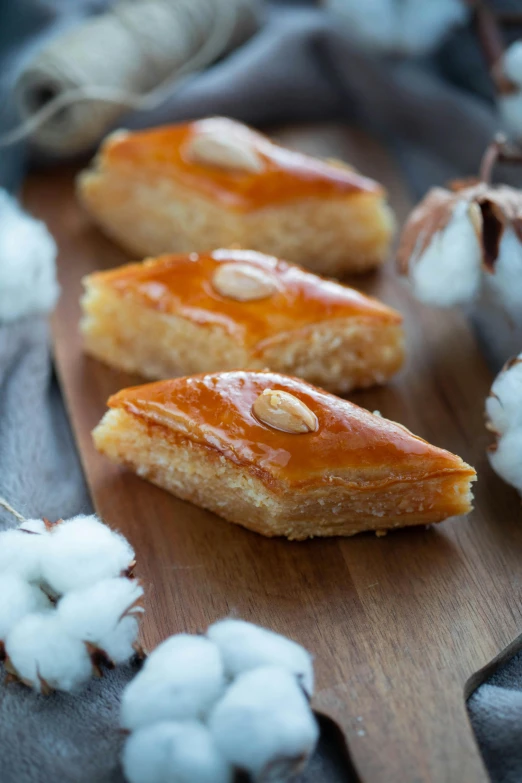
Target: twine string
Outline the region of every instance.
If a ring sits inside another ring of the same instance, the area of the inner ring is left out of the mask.
[[[7,511],[15,517],[18,521],[22,523],[27,521],[25,517],[18,512],[6,499],[0,496],[0,505]]]
[[[223,53],[230,42],[239,20],[240,3],[228,0],[220,6],[220,13],[216,13],[216,23],[199,48],[183,63],[177,68],[174,76],[170,75],[157,86],[148,92],[140,93],[116,87],[99,85],[83,85],[64,90],[12,129],[0,135],[0,148],[6,148],[31,136],[60,112],[80,102],[89,101],[97,101],[137,110],[152,110],[156,108],[181,87],[188,77],[200,72],[211,62],[218,58]]]

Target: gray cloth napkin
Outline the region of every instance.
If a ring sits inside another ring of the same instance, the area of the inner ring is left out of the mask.
[[[167,121],[218,113],[257,123],[337,118],[356,123],[381,137],[396,154],[415,194],[420,195],[432,184],[444,182],[447,178],[475,173],[482,152],[497,126],[488,77],[469,31],[456,32],[437,56],[423,61],[376,60],[353,48],[329,14],[310,3],[273,3],[265,26],[250,42],[204,73],[187,81],[165,104],[152,112],[131,114],[118,124],[136,128]],[[39,316],[0,328],[0,490],[25,516],[68,516],[91,508],[64,409],[52,370],[47,323]],[[117,724],[119,693],[134,671],[127,666],[92,684],[80,699],[58,694],[44,700],[20,686],[0,687],[0,782],[5,783],[119,783],[122,779],[118,763],[121,739]],[[522,727],[522,657],[516,657],[469,699],[469,711],[492,779],[498,783],[519,783],[522,779],[522,759],[519,738]],[[20,63],[48,36],[107,4],[108,0],[20,0],[15,4],[0,0],[0,132],[14,122],[14,112],[9,100],[9,87]],[[338,781],[350,779],[335,731],[328,724],[323,729],[320,749],[300,781]],[[20,144],[15,150],[0,151],[0,184],[14,189],[24,170],[27,150]],[[1,513],[0,528],[12,525],[14,520]],[[460,85],[472,84],[476,92],[464,91]]]
[[[52,520],[91,510],[91,505],[57,384],[52,371],[47,320],[41,316],[33,316],[8,325],[0,325],[0,494],[8,499],[27,518],[46,516]],[[0,529],[17,524],[8,513],[0,508]]]
[[[522,778],[521,741],[522,715],[522,652],[517,654],[473,694],[468,701],[468,708],[473,727],[488,770],[494,783],[520,783]]]

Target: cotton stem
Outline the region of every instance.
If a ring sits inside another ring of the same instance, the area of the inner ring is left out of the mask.
[[[522,149],[508,142],[504,134],[499,133],[495,137],[486,150],[483,156],[480,167],[479,177],[481,181],[487,184],[491,184],[492,175],[495,165],[500,162],[504,163],[517,164],[522,163]]]

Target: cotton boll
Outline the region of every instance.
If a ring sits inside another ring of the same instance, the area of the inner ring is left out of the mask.
[[[136,640],[138,629],[138,623],[136,617],[124,615],[143,596],[143,589],[137,581],[121,577],[101,581],[88,588],[70,592],[58,602],[57,613],[63,627],[71,636],[93,644],[103,650],[114,663],[120,663],[129,659],[133,654],[133,645]],[[136,613],[142,611],[138,606],[131,610]]]
[[[507,431],[499,440],[494,451],[489,452],[489,458],[492,467],[497,474],[508,483],[517,489],[520,494],[522,494],[522,428],[518,427]]]
[[[123,753],[123,767],[126,779],[131,783],[231,783],[233,776],[232,768],[219,753],[209,732],[203,725],[197,722],[163,722],[153,726],[141,729],[130,736],[125,745]]]
[[[0,573],[14,573],[28,581],[35,582],[41,580],[41,564],[46,540],[46,536],[16,529],[10,529],[0,533]]]
[[[208,725],[218,748],[229,762],[255,776],[261,777],[274,767],[288,762],[287,772],[308,758],[314,750],[318,737],[318,726],[306,699],[294,676],[280,668],[264,667],[240,675],[232,684],[211,713]]]
[[[55,689],[69,692],[76,690],[90,678],[92,671],[92,664],[85,645],[82,641],[74,639],[65,633],[55,612],[28,615],[17,624],[8,635],[5,644],[5,649],[11,664],[21,679],[39,691],[44,691],[46,686]]]
[[[522,137],[522,91],[503,94],[498,97],[498,106],[503,128],[514,139],[519,141]]]
[[[486,401],[486,413],[491,429],[501,435],[511,428],[522,427],[522,354],[520,354],[517,362],[499,373],[492,386],[490,395]]]
[[[223,672],[223,665],[220,652],[216,645],[203,636],[180,633],[170,637],[155,648],[145,661],[145,670],[158,671],[162,669],[182,668],[191,663],[193,659],[197,658],[202,666],[212,669],[214,673]]]
[[[522,86],[522,41],[519,40],[510,45],[505,52],[502,59],[502,69],[505,76],[511,81],[518,85]]]
[[[522,494],[522,412],[521,408],[522,392],[522,353],[519,356],[507,363],[506,367],[499,373],[492,386],[490,395],[486,401],[486,408],[487,426],[499,436],[496,444],[489,453],[491,466],[500,477],[513,486]]]
[[[522,326],[522,244],[515,231],[511,226],[507,226],[503,233],[499,248],[498,256],[495,263],[493,274],[486,276],[486,283],[496,294],[509,317]]]
[[[445,228],[435,233],[426,249],[411,269],[410,276],[415,295],[425,303],[442,306],[449,306],[472,301],[479,291],[482,274],[481,270],[482,252],[478,237],[469,214],[470,204],[464,200],[455,205],[452,216]]]
[[[225,686],[225,679],[222,660],[217,646],[204,637],[181,634],[164,641],[147,659],[142,670],[129,684],[123,692],[121,708],[121,722],[123,727],[132,730],[164,720],[184,720],[203,717],[223,693]]]
[[[522,41],[515,41],[504,53],[501,64],[502,68],[502,74],[515,88],[514,90],[500,94],[498,98],[498,107],[505,130],[516,139],[522,139]],[[521,88],[517,91],[516,87]]]
[[[134,551],[125,538],[105,525],[95,516],[85,516],[81,515],[56,525],[48,535],[48,544],[45,549],[42,564],[42,574],[45,581],[54,590],[60,594],[89,586],[100,580],[118,576],[127,569],[134,558]]]
[[[53,308],[58,298],[59,288],[56,279],[55,261],[57,252],[55,242],[43,223],[34,219],[21,210],[16,201],[7,194],[5,190],[0,189],[0,322],[10,322],[34,313],[48,312]]]
[[[314,680],[312,657],[307,650],[295,642],[274,632],[244,621],[233,619],[225,619],[210,626],[206,635],[219,647],[223,660],[226,674],[232,677],[258,667],[270,665],[280,666],[296,676],[309,697],[313,694]]]
[[[4,641],[11,630],[22,618],[29,614],[52,608],[52,604],[44,593],[36,586],[28,583],[16,574],[5,573],[0,576],[0,641]]]

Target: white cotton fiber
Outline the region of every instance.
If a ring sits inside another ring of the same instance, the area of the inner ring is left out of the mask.
[[[497,102],[503,128],[509,136],[516,140],[522,139],[522,91],[517,91],[512,93],[507,93],[499,96]]]
[[[508,483],[515,487],[521,495],[522,493],[522,426],[508,431],[498,440],[496,450],[488,453],[491,465],[495,472]]]
[[[499,248],[498,258],[495,263],[493,274],[486,274],[484,278],[487,285],[494,291],[504,310],[509,320],[513,320],[516,326],[522,326],[522,244],[515,231],[511,226],[507,226],[503,233]]]
[[[210,626],[206,634],[219,648],[224,662],[225,672],[228,676],[234,677],[244,672],[261,666],[274,665],[285,669],[296,676],[309,696],[313,695],[314,681],[312,657],[307,650],[295,642],[274,632],[241,620],[225,619]]]
[[[509,368],[500,372],[492,385],[490,395],[486,401],[486,415],[493,430],[502,436],[508,429],[522,427],[522,354],[519,354],[519,361]]]
[[[136,652],[135,645],[138,636],[139,628],[139,622],[135,614],[122,618],[116,627],[109,633],[101,639],[98,645],[112,662],[116,665],[127,662]]]
[[[514,486],[522,495],[522,353],[499,373],[492,386],[490,395],[486,401],[486,416],[488,427],[497,434],[497,441],[493,449],[488,452],[490,463],[495,472],[508,483]]]
[[[306,759],[314,750],[318,737],[318,727],[308,702],[294,676],[283,670],[275,667],[265,667],[245,673],[232,683],[210,715],[208,725],[219,750],[230,763],[249,772],[255,776],[259,776],[272,765],[288,762],[288,770],[296,762]]]
[[[31,533],[41,534],[45,534],[48,532],[47,527],[43,519],[26,519],[19,525],[18,530],[25,531]]]
[[[87,516],[80,515],[55,526],[48,535],[48,544],[45,548],[42,564],[42,575],[44,580],[55,591],[60,594],[90,586],[99,580],[116,577],[126,570],[134,559],[134,551],[125,538],[102,523],[95,515]]]
[[[90,587],[70,592],[58,602],[57,613],[63,627],[71,636],[93,644],[103,650],[114,663],[120,663],[129,659],[133,654],[133,645],[137,638],[138,624],[134,616],[124,616],[127,612],[143,594],[143,590],[138,581],[120,577],[100,581]],[[131,610],[136,613],[142,611],[138,606]]]
[[[225,681],[222,660],[217,646],[204,637],[181,634],[165,641],[148,657],[142,670],[129,684],[123,694],[121,708],[121,722],[123,727],[132,730],[164,720],[185,720],[203,717],[224,691]]]
[[[482,253],[480,243],[468,213],[470,203],[461,201],[456,204],[451,218],[445,228],[435,233],[428,246],[417,261],[410,266],[410,278],[416,298],[426,303],[441,306],[451,306],[472,301],[480,289],[482,274]]]
[[[0,575],[0,641],[5,641],[8,634],[17,623],[25,616],[32,613],[39,612],[53,608],[47,596],[35,585],[30,584],[16,574],[4,573]]]
[[[502,66],[503,72],[511,81],[520,86],[522,86],[522,41],[518,40],[509,46],[504,53],[502,61]]]
[[[123,752],[123,767],[126,779],[130,783],[232,783],[233,776],[231,767],[218,752],[214,742],[208,731],[202,724],[195,722],[178,723],[174,722],[163,722],[150,727],[141,729],[133,734],[127,739]]]
[[[28,615],[17,624],[8,635],[5,644],[6,653],[20,678],[30,684],[38,691],[45,690],[45,685],[57,690],[74,691],[81,687],[90,677],[92,672],[92,664],[84,643],[71,637],[63,631],[55,611],[45,613]]]
[[[41,580],[41,565],[47,535],[27,532],[15,528],[0,532],[0,573],[15,573],[25,580],[33,582]]]
[[[5,190],[0,189],[0,322],[9,322],[32,314],[48,312],[53,309],[59,294],[55,268],[56,244],[44,224],[24,213],[15,200],[7,194]]]

